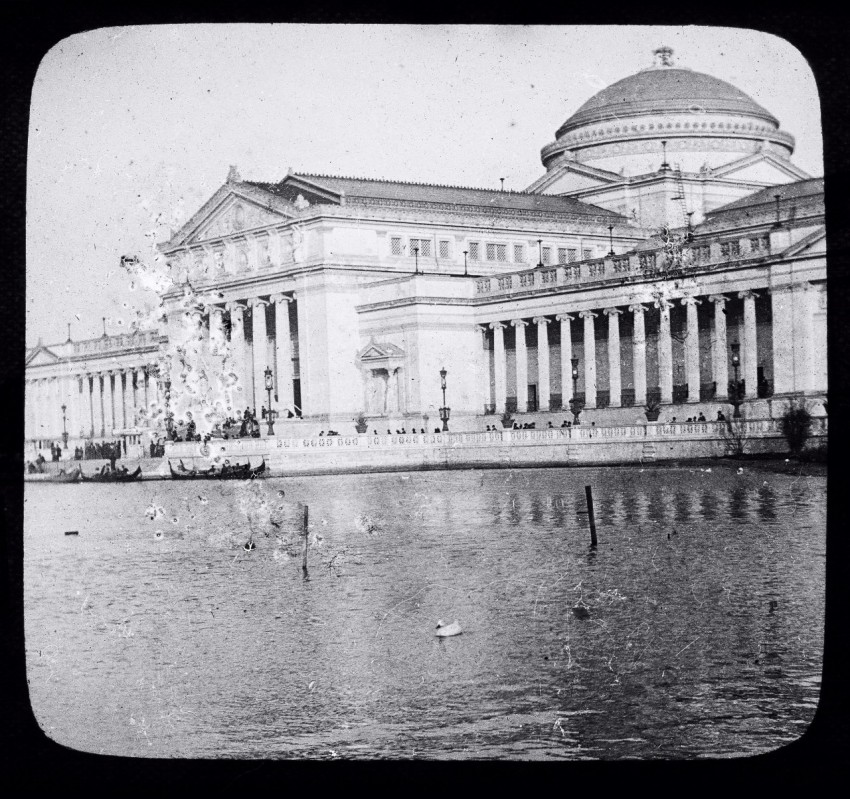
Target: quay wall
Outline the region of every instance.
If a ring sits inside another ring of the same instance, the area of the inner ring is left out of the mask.
[[[269,474],[276,476],[317,474],[445,469],[637,464],[668,460],[723,457],[734,453],[734,446],[723,422],[650,424],[616,426],[397,435],[361,435],[300,438],[214,439],[207,444],[180,442],[166,444],[166,459],[181,460],[188,467],[208,468],[216,458],[257,465],[264,457]],[[745,454],[785,453],[787,444],[776,419],[752,419],[741,422]],[[815,420],[808,446],[816,446],[827,434],[827,419]]]

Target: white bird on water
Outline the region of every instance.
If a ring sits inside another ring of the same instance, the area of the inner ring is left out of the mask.
[[[437,630],[436,635],[439,637],[445,637],[458,635],[462,633],[462,631],[458,621],[456,619],[452,624],[446,625],[442,620],[438,620],[436,628]]]

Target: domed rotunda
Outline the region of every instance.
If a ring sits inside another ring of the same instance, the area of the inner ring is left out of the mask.
[[[541,157],[547,173],[527,189],[531,191],[572,196],[627,214],[642,225],[681,224],[690,212],[699,220],[705,211],[765,187],[810,177],[790,161],[795,145],[793,136],[781,129],[778,119],[737,87],[705,73],[675,65],[671,48],[662,46],[654,51],[656,63],[603,89],[584,103],[556,132],[556,140],[543,148]],[[661,191],[660,179],[672,177],[671,191]],[[630,185],[629,196],[611,190],[615,185]],[[652,190],[642,184],[649,180],[655,183]],[[671,205],[662,196],[678,200]]]
[[[663,159],[661,141],[665,139],[668,161],[677,161],[683,170],[697,171],[704,165],[716,167],[742,155],[767,149],[786,159],[794,152],[794,138],[779,128],[779,122],[772,114],[731,84],[703,73],[673,65],[671,48],[662,47],[655,50],[656,64],[607,87],[589,99],[557,130],[556,141],[543,148],[542,161],[547,168],[560,157],[566,157],[604,169],[635,175],[657,170]]]

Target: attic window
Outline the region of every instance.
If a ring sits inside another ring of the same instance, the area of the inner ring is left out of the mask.
[[[480,259],[479,242],[469,242],[469,256],[472,261],[479,261]]]
[[[441,240],[439,243],[439,257],[445,259],[449,259],[450,255],[449,241]]]
[[[547,264],[551,263],[551,259],[552,249],[551,247],[542,247],[542,263]]]
[[[593,250],[591,249],[583,249],[582,252],[582,256],[583,260],[587,260],[593,258]]]
[[[418,250],[418,255],[422,257],[431,257],[431,239],[415,239],[411,238],[409,241],[409,246],[410,254],[414,256],[414,249]]]
[[[398,256],[402,255],[402,241],[401,237],[391,237],[390,241],[390,245],[391,255]]]
[[[515,263],[524,263],[525,259],[524,246],[522,245],[514,245],[513,250]]]

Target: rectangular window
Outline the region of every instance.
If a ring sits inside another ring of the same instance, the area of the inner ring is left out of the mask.
[[[439,243],[439,257],[447,260],[450,256],[449,241],[441,240]]]
[[[414,250],[418,249],[418,255],[421,257],[431,257],[431,239],[410,239],[409,246],[409,253],[412,257],[415,253]]]
[[[469,256],[470,260],[475,261],[479,261],[480,259],[479,246],[479,242],[469,242]]]
[[[732,256],[740,256],[740,241],[737,240],[730,242],[730,252]]]
[[[496,260],[496,244],[487,243],[486,246],[486,258],[488,261],[492,261]]]
[[[551,255],[552,247],[542,247],[542,263],[547,264],[551,263]]]
[[[721,256],[728,258],[730,255],[730,242],[722,242],[720,246]]]
[[[402,255],[402,241],[401,237],[391,237],[390,243],[391,255],[398,256]]]
[[[577,248],[567,248],[567,262],[572,263],[578,260],[578,252]]]
[[[586,249],[588,248],[582,250],[582,256],[583,260],[587,260],[593,258],[593,250],[591,249]]]
[[[507,262],[507,245],[501,244],[496,244],[496,260],[502,262]]]
[[[557,253],[558,251],[558,263],[563,264],[567,263],[567,248],[559,247]]]
[[[515,263],[522,263],[525,261],[524,250],[524,245],[514,245],[513,250]]]

